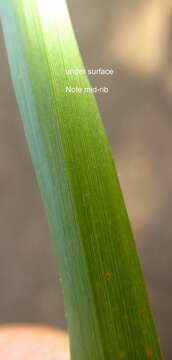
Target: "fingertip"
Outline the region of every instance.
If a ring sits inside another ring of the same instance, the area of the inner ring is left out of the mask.
[[[54,329],[56,328],[42,326],[22,325],[5,325],[0,327],[0,360],[16,360],[20,359],[33,360],[69,360],[69,343],[67,333],[63,332],[65,331]]]

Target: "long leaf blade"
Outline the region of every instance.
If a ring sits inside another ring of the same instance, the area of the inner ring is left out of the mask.
[[[1,16],[14,86],[36,172],[58,252],[70,338],[72,360],[112,360],[119,359],[144,360],[150,358],[157,360],[163,359],[161,353],[136,248],[107,139],[98,109],[93,94],[89,92],[73,94],[66,93],[66,87],[89,88],[90,85],[86,76],[66,75],[66,70],[73,68],[84,69],[72,28],[66,5],[64,0],[5,0],[1,6]]]

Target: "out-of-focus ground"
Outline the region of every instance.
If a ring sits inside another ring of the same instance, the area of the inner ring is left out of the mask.
[[[172,319],[172,240],[171,220],[172,208],[172,63],[172,4],[170,0],[115,0],[86,0],[70,0],[69,5],[83,57],[88,68],[111,67],[116,71],[114,77],[97,77],[92,79],[92,83],[99,86],[104,85],[110,88],[109,94],[97,97],[111,143],[128,209],[131,218],[145,273],[166,359],[172,360],[172,331],[171,327]],[[0,248],[0,322],[38,322],[65,327],[63,303],[56,272],[56,260],[54,255],[52,242],[27,148],[21,122],[11,84],[2,34],[0,40],[0,231],[1,235]]]

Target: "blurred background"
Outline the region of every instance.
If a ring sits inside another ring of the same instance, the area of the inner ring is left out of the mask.
[[[172,208],[172,168],[171,164],[172,152],[172,4],[170,0],[107,0],[68,0],[69,7],[82,54],[87,68],[113,68],[116,73],[112,76],[101,77],[97,76],[91,79],[93,85],[109,87],[109,94],[98,94],[97,100],[101,110],[116,162],[128,210],[133,226],[141,258],[166,359],[172,360],[172,313],[171,309],[172,297],[172,230],[171,226]],[[0,323],[13,322],[27,322],[48,324],[65,328],[63,301],[57,274],[57,261],[54,254],[52,241],[25,139],[24,133],[11,82],[2,32],[0,34],[0,231],[1,235],[0,246]]]

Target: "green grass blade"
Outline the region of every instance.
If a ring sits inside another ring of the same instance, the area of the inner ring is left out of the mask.
[[[66,70],[73,68],[83,69],[83,65],[72,28],[66,5],[64,0],[1,0],[1,17],[13,82],[39,184],[47,211],[58,254],[70,339],[72,360],[113,360],[124,359],[129,360],[162,359],[161,353],[137,252],[106,135],[94,97],[91,93],[69,94],[65,92],[66,86],[87,88],[90,86],[86,75],[78,76],[66,75]]]

